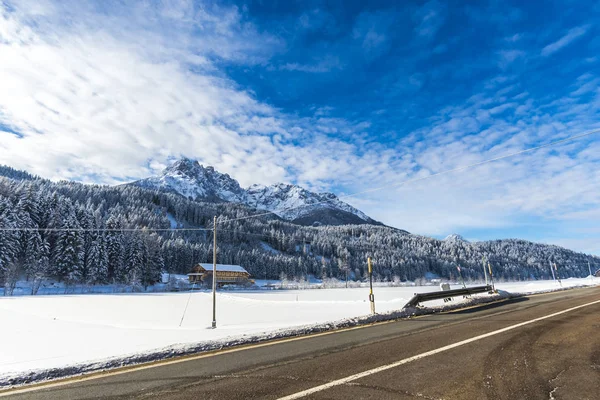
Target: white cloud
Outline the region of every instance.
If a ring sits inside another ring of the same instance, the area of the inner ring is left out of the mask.
[[[576,86],[578,88],[572,92],[571,91],[571,96],[576,97],[592,92],[598,91],[600,84],[600,78],[597,78],[590,74],[584,74],[578,78]]]
[[[422,174],[428,175],[511,153],[589,130],[599,125],[595,117],[600,109],[597,92],[594,99],[586,103],[586,109],[573,113],[573,103],[563,100],[545,104],[529,99],[527,95],[514,97],[512,103],[504,103],[504,94],[515,89],[508,80],[494,80],[508,86],[491,85],[485,92],[474,96],[465,105],[446,108],[432,125],[414,132],[398,144],[397,151],[401,153],[412,152],[411,163],[393,169],[398,175],[397,180],[385,178],[372,180],[368,186],[383,186],[384,190],[365,195],[359,199],[348,199],[352,203],[361,206],[374,217],[412,232],[439,236],[476,229],[503,232],[528,226],[530,218],[540,219],[546,229],[556,229],[556,221],[567,220],[572,226],[563,228],[562,235],[576,235],[572,228],[584,222],[598,221],[598,214],[589,215],[600,202],[600,194],[596,189],[600,184],[600,175],[597,171],[596,141],[594,137],[510,158],[459,172],[442,175],[426,180],[397,187],[396,183],[415,178]],[[583,242],[564,240],[579,250],[587,250]],[[505,111],[521,108],[525,110],[517,117]],[[594,80],[594,76],[585,76],[578,84]],[[572,116],[565,119],[567,113]]]
[[[562,37],[556,41],[544,47],[541,52],[541,55],[545,57],[550,55],[568,45],[575,40],[580,37],[584,35],[589,29],[591,25],[585,25],[572,28]]]
[[[505,40],[508,42],[514,43],[519,41],[523,38],[523,34],[519,33],[514,34],[514,35],[506,37]]]
[[[501,68],[505,68],[511,64],[518,59],[525,57],[525,52],[520,50],[516,50],[503,50],[498,52],[499,56],[499,65]]]
[[[584,105],[571,96],[542,103],[523,91],[508,102],[504,96],[519,92],[517,76],[501,76],[489,81],[480,92],[461,105],[450,106],[431,118],[430,124],[393,143],[382,144],[373,141],[368,121],[350,121],[335,117],[333,108],[321,108],[310,119],[288,115],[260,101],[225,76],[216,61],[244,64],[268,62],[270,54],[280,51],[282,44],[246,21],[237,8],[201,8],[185,1],[174,8],[136,6],[133,10],[115,3],[110,15],[83,2],[61,5],[39,1],[28,4],[20,1],[10,13],[0,6],[0,123],[23,135],[0,131],[0,162],[52,179],[74,179],[111,183],[152,175],[174,157],[186,155],[232,175],[244,185],[290,180],[314,189],[349,193],[382,186],[384,190],[347,200],[382,222],[417,233],[443,235],[473,228],[519,227],[523,215],[552,219],[586,220],[587,212],[600,201],[597,150],[585,147],[590,141],[554,148],[396,188],[395,183],[509,153],[598,126],[599,97],[589,84],[597,77],[590,73],[574,84],[574,94],[588,96]],[[373,21],[365,17],[357,32],[364,41]],[[413,74],[411,84],[419,86],[425,77]]]
[[[329,56],[322,59],[315,63],[311,64],[289,63],[282,65],[279,69],[283,70],[292,71],[297,71],[311,73],[322,73],[329,72],[335,69],[342,69],[343,66],[338,57]]]
[[[1,9],[0,75],[9,78],[0,80],[0,122],[17,130],[22,138],[8,132],[0,132],[0,161],[52,179],[98,180],[107,184],[152,174],[171,157],[185,154],[233,174],[244,184],[290,180],[289,170],[297,170],[300,176],[308,176],[317,183],[331,176],[327,166],[307,172],[309,158],[319,157],[321,165],[338,162],[325,152],[303,150],[290,143],[290,132],[301,130],[310,122],[287,117],[236,87],[235,83],[221,76],[211,61],[212,56],[247,63],[265,54],[266,49],[246,46],[247,41],[260,42],[264,36],[251,26],[237,27],[241,18],[236,9],[220,10],[217,16],[183,2],[180,7],[167,7],[169,13],[164,17],[162,8],[147,10],[120,9],[110,16],[88,10],[81,2],[76,8],[53,8],[51,3],[32,14],[25,3],[18,3],[14,12]],[[318,139],[313,132],[305,129],[303,147]],[[160,18],[168,18],[174,28],[166,32],[159,30],[163,22]],[[343,131],[343,120],[328,123]],[[186,34],[188,29],[201,29],[199,36]],[[233,35],[241,29],[252,37],[242,36]],[[43,20],[35,20],[43,12]],[[302,153],[304,159],[294,161]],[[156,26],[149,23],[157,18]],[[237,54],[242,47],[246,53]]]

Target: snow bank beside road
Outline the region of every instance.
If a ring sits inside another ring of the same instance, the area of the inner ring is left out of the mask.
[[[137,362],[170,355],[215,348],[226,345],[316,331],[381,319],[406,316],[399,311],[414,293],[437,290],[434,286],[421,287],[404,287],[376,288],[375,292],[377,313],[390,313],[373,318],[365,317],[369,314],[368,292],[365,288],[279,291],[223,292],[218,294],[217,318],[218,329],[208,329],[211,322],[211,295],[207,292],[147,294],[46,296],[4,298],[0,299],[0,319],[3,323],[2,338],[0,342],[0,386],[11,378],[27,375],[30,370],[47,370],[77,365],[88,365],[87,370],[119,365],[125,358]],[[521,293],[537,292],[558,288],[557,282],[523,282],[496,285],[500,289]],[[590,279],[563,280],[563,286],[590,285]],[[189,298],[189,307],[181,324],[181,318]],[[71,369],[68,373],[75,373],[79,369]],[[426,305],[436,306],[435,301]]]
[[[359,289],[332,289],[330,290],[219,292],[217,298],[217,330],[210,329],[212,317],[212,295],[208,292],[179,293],[37,296],[0,298],[0,319],[3,323],[2,338],[0,342],[0,376],[14,375],[28,370],[54,368],[136,353],[144,353],[168,346],[220,340],[226,341],[246,335],[265,335],[276,330],[340,320],[368,314],[367,291]],[[401,309],[411,294],[400,288],[384,288],[378,292],[378,311],[382,312]],[[185,317],[179,327],[188,298],[189,304]]]

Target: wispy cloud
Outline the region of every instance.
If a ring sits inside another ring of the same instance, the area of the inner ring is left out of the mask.
[[[519,33],[515,33],[517,34],[514,34],[505,38],[505,41],[513,43],[520,41],[523,37],[523,34]]]
[[[436,0],[431,0],[418,9],[413,16],[417,23],[415,31],[420,37],[432,38],[442,26],[445,20],[445,10],[443,5]]]
[[[587,33],[587,32],[591,26],[589,25],[583,25],[571,29],[562,37],[556,41],[544,47],[541,52],[542,56],[546,57],[558,51],[571,43],[580,37]]]
[[[526,53],[524,51],[512,49],[513,50],[502,50],[498,52],[499,58],[499,67],[505,68],[512,63],[518,59],[525,57]]]
[[[393,15],[388,15],[384,12],[362,12],[356,19],[353,29],[353,38],[360,43],[367,58],[372,59],[376,58],[385,52],[389,48],[390,44],[388,34],[388,30],[393,26]]]
[[[15,3],[13,10],[1,9],[0,74],[8,78],[0,80],[0,122],[14,127],[22,138],[0,132],[0,158],[3,162],[50,178],[99,177],[102,182],[111,183],[114,177],[135,177],[147,175],[146,161],[181,154],[197,157],[231,171],[251,163],[248,172],[259,170],[266,180],[285,178],[282,168],[272,168],[256,160],[273,152],[273,143],[264,135],[285,134],[281,121],[275,118],[277,112],[268,105],[256,101],[250,94],[236,88],[236,84],[218,73],[213,62],[214,58],[247,63],[265,56],[266,45],[255,51],[245,43],[266,39],[254,27],[241,23],[237,9],[214,9],[219,15],[210,14],[206,9],[170,8],[166,17],[161,8],[137,10],[113,8],[111,16],[89,9],[93,5],[80,3],[61,6],[50,3],[33,13],[26,3]],[[189,29],[205,29],[211,25],[210,34],[187,35]],[[235,155],[239,161],[227,165],[227,154]],[[247,33],[236,42],[240,28]],[[168,18],[168,30],[159,29]]]
[[[594,188],[600,184],[600,177],[595,166],[599,159],[594,156],[594,137],[589,139],[531,153],[457,173],[439,176],[422,182],[394,187],[394,178],[373,178],[371,185],[390,185],[377,196],[377,206],[371,211],[376,218],[390,218],[401,222],[401,226],[410,231],[443,236],[453,232],[475,232],[487,238],[492,232],[525,229],[533,218],[537,220],[535,229],[550,229],[556,220],[564,217],[574,226],[590,221],[588,213],[600,202],[600,195]],[[396,157],[389,161],[397,175],[396,182],[423,176],[507,154],[591,129],[600,127],[596,117],[600,109],[600,94],[596,93],[586,101],[586,109],[574,110],[570,95],[548,103],[533,101],[528,93],[520,91],[514,80],[500,77],[493,79],[484,91],[472,97],[466,104],[444,109],[431,125],[415,131],[398,143],[397,151],[409,156],[401,164]],[[590,95],[587,84],[593,81],[593,75],[584,75],[573,84],[582,90],[576,93]],[[552,243],[585,244],[574,240],[566,240],[571,231],[564,229],[562,239],[558,236]],[[355,203],[369,208],[370,200],[359,200]],[[506,95],[511,92],[519,94],[506,101]]]
[[[336,69],[342,69],[343,65],[340,61],[338,57],[329,56],[313,64],[287,63],[278,68],[282,70],[293,71],[297,71],[311,73],[322,73],[329,72]]]
[[[1,8],[0,75],[11,78],[0,80],[0,127],[12,127],[0,129],[0,161],[52,179],[77,179],[102,183],[115,183],[156,173],[169,159],[183,154],[232,174],[244,185],[293,180],[318,189],[325,189],[329,180],[337,174],[345,177],[339,182],[350,181],[353,166],[363,163],[357,146],[349,141],[353,134],[363,133],[369,124],[337,118],[303,118],[285,114],[239,87],[219,70],[218,63],[225,61],[249,65],[277,50],[278,42],[243,20],[237,9],[197,9],[185,4],[180,8],[169,8],[166,17],[160,7],[145,9],[113,8],[110,15],[97,11],[90,4],[58,5],[48,2],[45,9],[33,13],[26,3],[18,2],[11,11]],[[255,48],[247,42],[262,42],[265,47]],[[346,139],[337,139],[331,134],[341,135]],[[301,65],[289,69],[302,70]],[[248,35],[238,35],[241,29]]]

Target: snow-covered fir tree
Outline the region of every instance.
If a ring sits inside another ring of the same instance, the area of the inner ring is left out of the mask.
[[[83,237],[85,233],[79,231],[80,227],[74,213],[70,213],[66,217],[58,233],[53,254],[54,256],[52,264],[51,273],[55,278],[63,281],[69,284],[80,282],[84,276],[83,271]]]
[[[104,284],[108,282],[108,267],[109,261],[106,246],[105,234],[99,231],[89,235],[94,239],[92,239],[89,250],[88,268],[85,283],[93,285],[96,284]]]

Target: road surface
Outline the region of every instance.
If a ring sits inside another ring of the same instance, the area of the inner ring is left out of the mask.
[[[98,374],[82,379],[76,379],[0,393],[10,399],[166,399],[416,399],[600,399],[600,288],[588,288],[534,296],[459,311],[373,325],[306,337],[261,344],[206,355],[167,361],[132,369]]]

